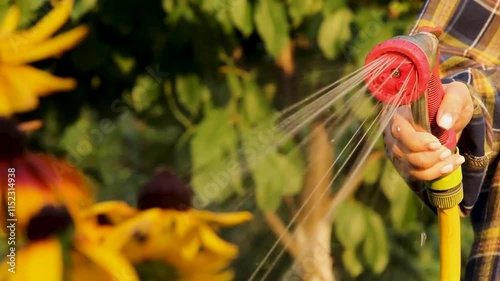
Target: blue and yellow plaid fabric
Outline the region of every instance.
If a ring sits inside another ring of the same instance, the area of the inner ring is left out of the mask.
[[[476,108],[473,118],[464,131],[458,145],[460,152],[467,158],[462,168],[465,197],[461,204],[462,211],[466,214],[470,214],[475,234],[475,239],[466,268],[465,281],[487,281],[500,280],[500,169],[499,165],[500,135],[500,0],[429,0],[424,6],[411,33],[415,32],[420,26],[441,26],[444,32],[440,38],[441,62],[441,73],[444,83],[459,81],[468,84],[475,101]],[[409,183],[413,187],[425,201],[425,191],[420,183]]]

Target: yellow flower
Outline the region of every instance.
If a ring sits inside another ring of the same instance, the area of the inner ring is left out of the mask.
[[[139,206],[141,210],[132,209],[121,201],[109,201],[96,204],[82,213],[81,222],[86,222],[87,227],[94,223],[95,228],[92,240],[99,241],[102,247],[111,251],[121,251],[124,256],[138,267],[153,261],[165,263],[165,268],[174,270],[177,281],[185,280],[194,281],[198,280],[227,281],[232,280],[234,274],[228,267],[238,254],[237,246],[222,239],[216,233],[219,228],[233,226],[252,220],[252,214],[248,212],[218,213],[202,210],[197,210],[190,207],[191,192],[170,172],[161,172],[156,175],[144,188],[139,197]]]
[[[0,116],[9,116],[15,113],[33,110],[38,106],[38,98],[59,91],[67,91],[76,88],[76,81],[71,78],[61,78],[44,71],[35,68],[26,64],[59,55],[77,45],[88,34],[88,27],[80,26],[52,38],[50,37],[68,20],[75,0],[65,0],[57,1],[53,0],[54,8],[43,18],[31,28],[22,30],[16,30],[19,24],[20,12],[17,6],[11,6],[0,24]]]
[[[86,213],[95,216],[92,221],[98,221],[97,217],[106,218],[101,220],[108,221],[94,232],[102,247],[111,251],[120,250],[128,260],[137,265],[151,261],[161,261],[170,268],[174,268],[179,280],[200,280],[223,281],[233,279],[233,273],[228,267],[237,256],[238,252],[237,246],[222,239],[215,233],[220,226],[231,226],[243,223],[252,219],[251,213],[247,212],[221,213],[215,213],[207,211],[191,209],[183,211],[157,208],[153,208],[139,212],[127,219],[123,216],[117,215],[125,212],[115,210],[114,205],[119,209],[124,210],[123,201],[97,203]],[[126,211],[125,213],[132,215],[133,211]],[[116,219],[108,219],[114,216]]]

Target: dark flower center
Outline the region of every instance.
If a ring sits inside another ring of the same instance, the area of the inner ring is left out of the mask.
[[[138,205],[138,209],[142,210],[151,208],[174,209],[183,211],[188,209],[192,206],[191,202],[192,194],[191,190],[170,171],[162,171],[154,176],[151,181],[146,184],[139,195]]]
[[[62,206],[47,205],[42,208],[29,222],[27,229],[27,236],[29,240],[38,240],[46,238],[53,234],[57,234],[61,232],[67,228],[72,222],[71,216],[66,208]]]

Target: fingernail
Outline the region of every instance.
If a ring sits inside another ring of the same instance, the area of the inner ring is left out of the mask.
[[[447,113],[443,115],[439,121],[439,125],[443,128],[448,130],[449,129],[452,127],[453,119],[451,114]]]
[[[447,149],[441,153],[440,158],[442,160],[446,159],[447,157],[451,156],[451,150]]]
[[[460,165],[464,163],[465,161],[465,160],[464,156],[460,156],[455,162],[456,165]]]
[[[441,168],[440,172],[443,174],[445,174],[451,172],[453,169],[453,165],[449,164]]]
[[[440,146],[442,146],[440,142],[432,142],[428,144],[429,149],[433,150],[437,150],[438,149],[442,147]]]

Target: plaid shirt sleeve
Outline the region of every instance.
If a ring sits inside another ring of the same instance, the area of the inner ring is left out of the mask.
[[[467,264],[465,281],[487,281],[500,280],[500,172],[498,155],[500,145],[500,0],[429,0],[425,4],[411,33],[415,32],[420,26],[439,26],[443,28],[443,34],[440,38],[440,69],[443,82],[459,81],[468,85],[474,101],[475,111],[471,121],[464,130],[457,145],[466,159],[462,167],[463,173],[464,199],[459,206],[466,215],[470,214],[475,234],[475,241]],[[425,201],[425,185],[418,182],[409,183]]]

